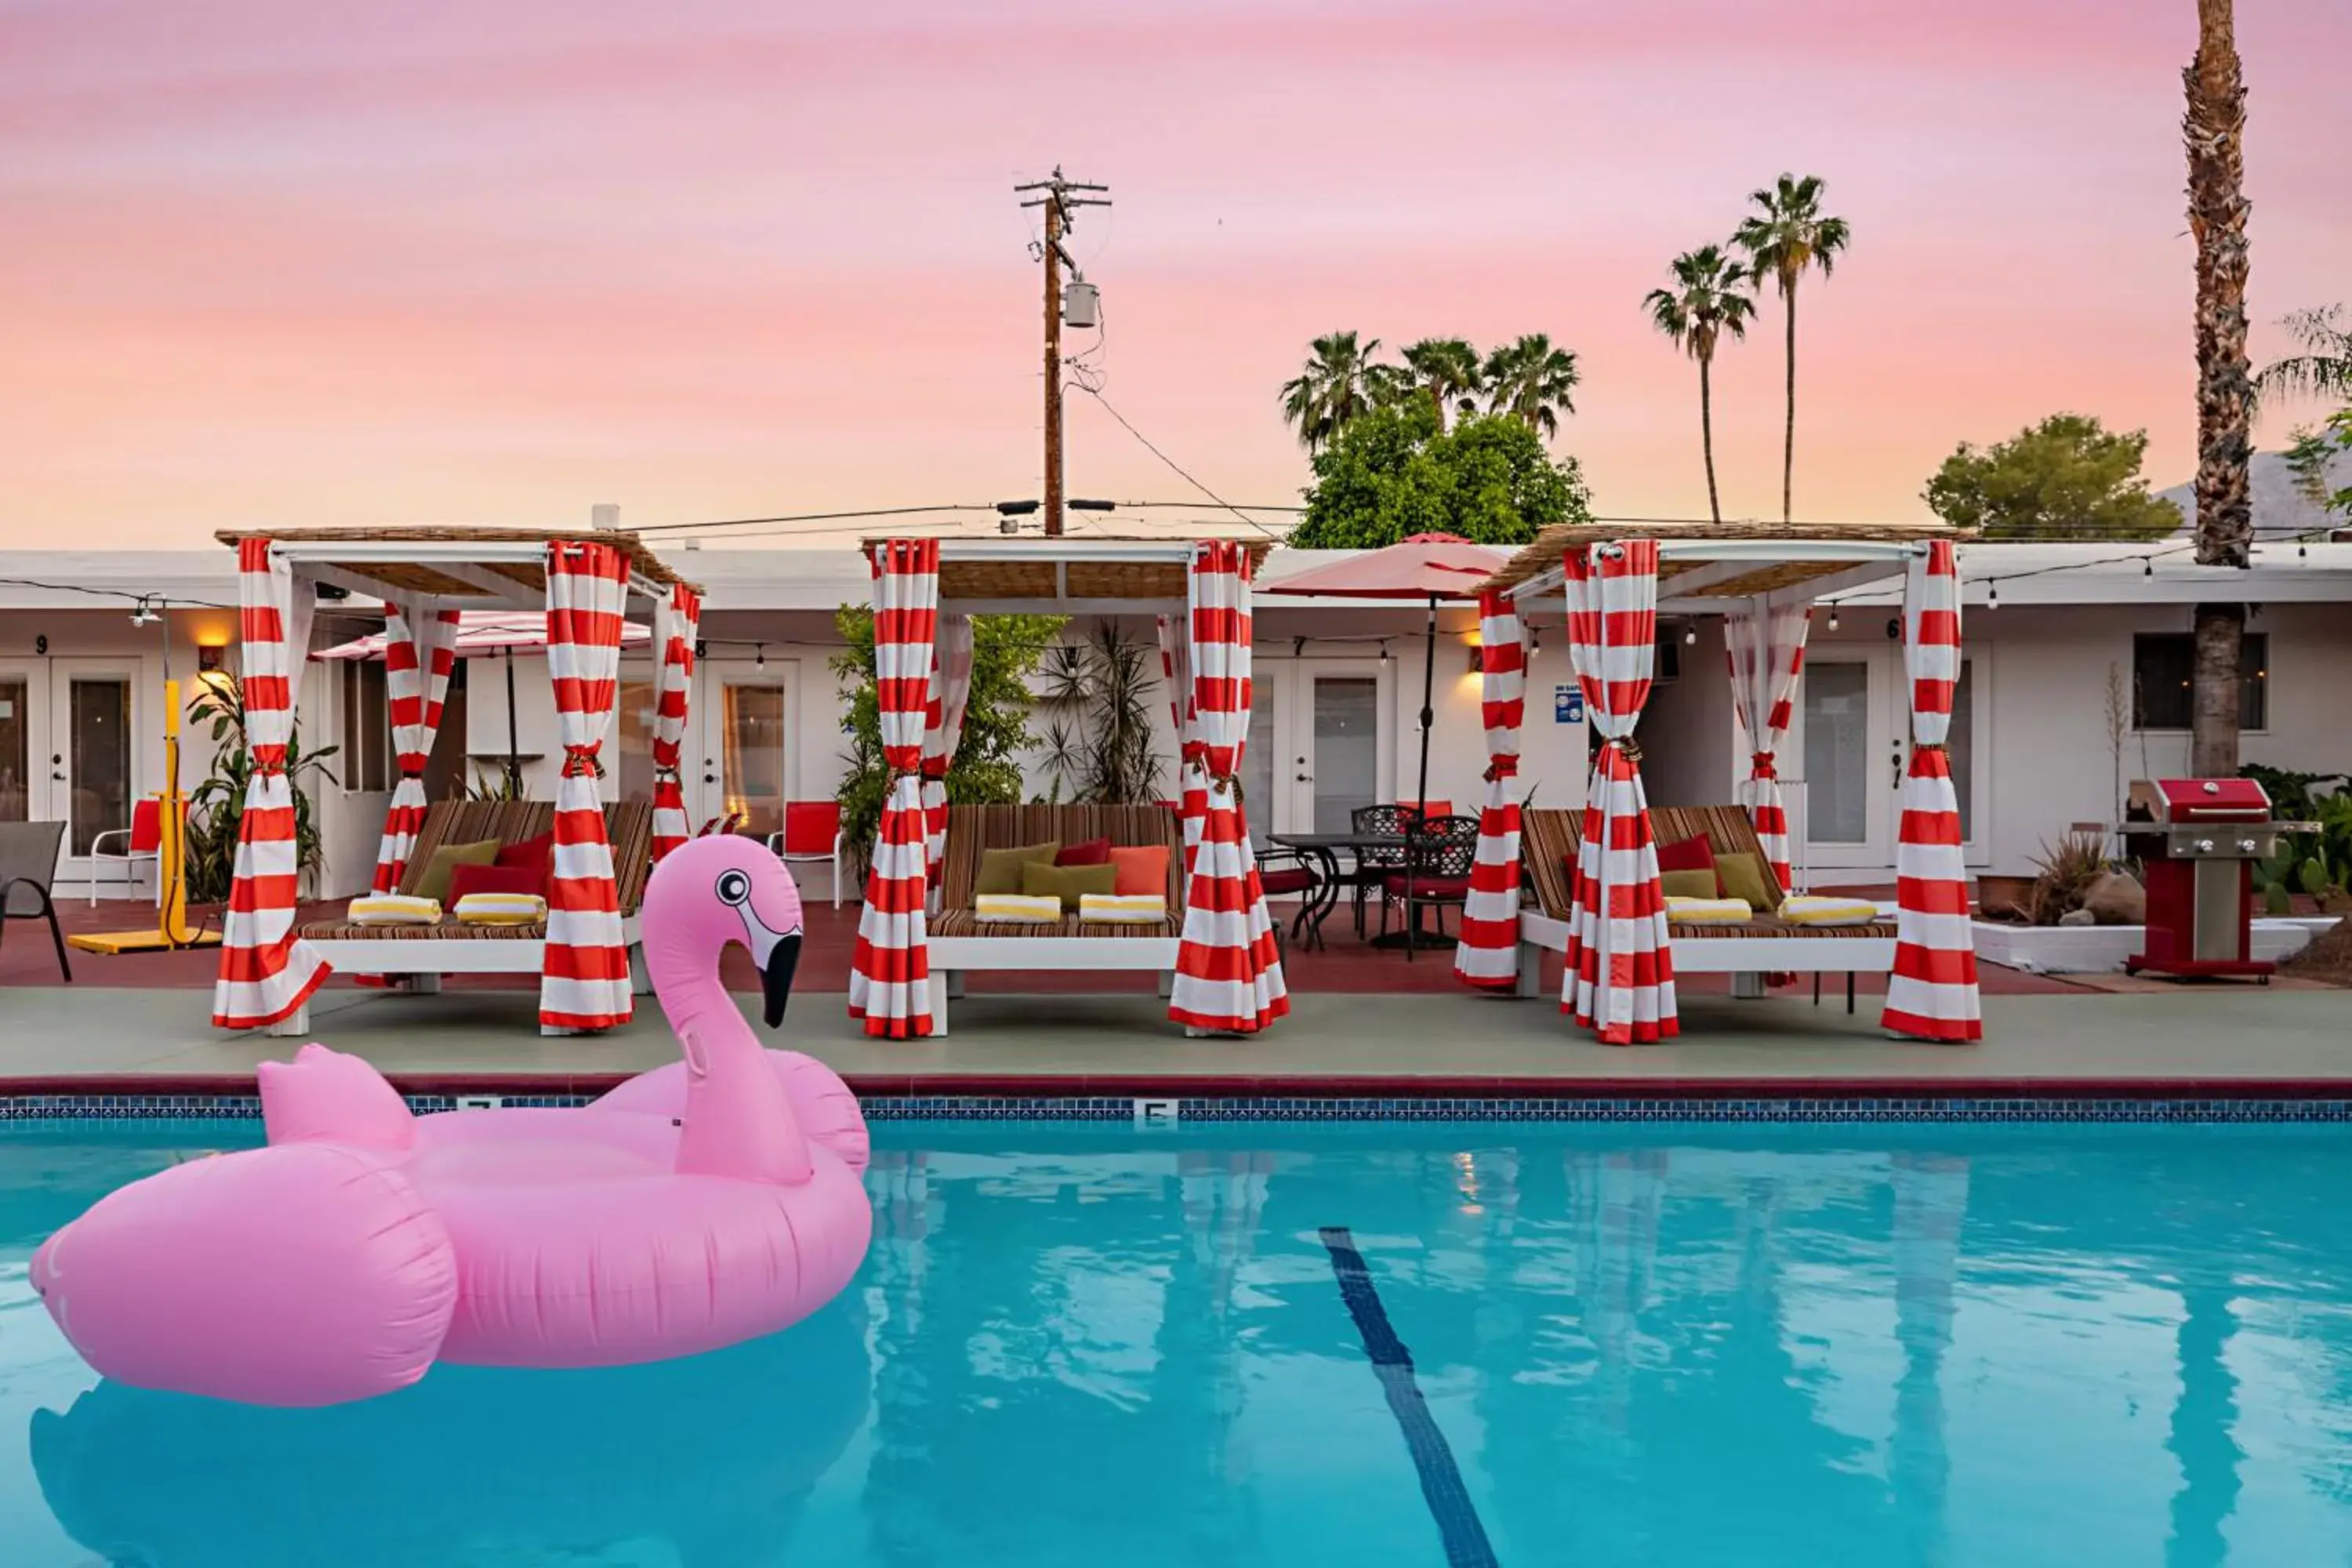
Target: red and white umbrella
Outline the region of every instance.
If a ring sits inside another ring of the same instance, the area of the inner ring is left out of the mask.
[[[547,645],[545,613],[541,611],[487,611],[461,610],[455,651],[461,658],[504,652],[544,652]],[[384,658],[389,638],[379,631],[310,655],[312,659],[357,661]],[[623,647],[641,646],[651,642],[651,628],[639,623],[624,623],[622,639]]]

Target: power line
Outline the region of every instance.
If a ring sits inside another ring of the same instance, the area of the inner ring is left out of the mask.
[[[1129,421],[1095,389],[1079,382],[1080,388],[1086,391],[1124,428],[1165,465],[1214,502],[1248,525],[1278,541],[1284,536],[1259,522],[1225,500],[1163,452]]]
[[[994,512],[993,503],[932,505],[871,509],[682,523],[639,525],[631,531],[640,534],[661,532],[686,532],[719,529],[948,512]]]
[[[169,595],[161,593],[96,587],[75,584],[62,584],[16,577],[0,577],[0,585],[26,587],[54,592],[68,592],[116,598],[142,605],[152,604],[174,607],[203,607],[234,612],[237,606],[204,600]]]

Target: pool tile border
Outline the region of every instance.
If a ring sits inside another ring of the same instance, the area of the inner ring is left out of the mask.
[[[1287,1121],[1444,1121],[1811,1123],[1867,1122],[2279,1123],[2352,1122],[2352,1100],[2303,1097],[1822,1096],[1628,1096],[1567,1098],[1294,1096],[1150,1097],[1161,1123],[1171,1103],[1176,1122],[1215,1123]],[[1136,1124],[1148,1119],[1135,1096],[866,1095],[861,1101],[870,1121],[1066,1121]],[[184,1120],[252,1121],[261,1117],[261,1100],[254,1094],[79,1093],[9,1095],[0,1090],[0,1121]],[[411,1093],[404,1098],[417,1114],[456,1110],[462,1101],[494,1100],[502,1107],[573,1108],[593,1098],[578,1092],[485,1094]]]

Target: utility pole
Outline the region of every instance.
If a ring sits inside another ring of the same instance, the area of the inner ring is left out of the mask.
[[[1044,326],[1045,534],[1055,538],[1064,532],[1063,426],[1060,338],[1065,309],[1061,268],[1067,265],[1075,277],[1078,270],[1061,242],[1074,226],[1076,208],[1110,205],[1107,186],[1068,181],[1057,164],[1049,179],[1015,186],[1016,194],[1026,195],[1023,207],[1044,207],[1044,241],[1037,248],[1045,272]]]

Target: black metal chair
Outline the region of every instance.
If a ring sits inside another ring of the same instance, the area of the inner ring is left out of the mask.
[[[1268,899],[1295,895],[1299,900],[1299,909],[1290,926],[1294,942],[1304,936],[1308,947],[1323,946],[1320,930],[1322,916],[1328,911],[1324,874],[1308,852],[1283,846],[1271,846],[1257,851],[1256,862],[1262,890]]]
[[[55,909],[52,889],[66,824],[62,822],[0,822],[0,935],[5,935],[6,922],[20,920],[45,920],[49,927],[63,977],[69,984],[72,978],[68,952]]]
[[[1406,860],[1403,848],[1357,848],[1352,868],[1339,874],[1339,883],[1351,889],[1354,927],[1359,941],[1365,937],[1366,900],[1374,890],[1381,888],[1391,874],[1403,868]],[[1403,835],[1406,812],[1394,803],[1357,807],[1350,814],[1351,830],[1357,834]]]
[[[1469,816],[1446,816],[1416,820],[1409,826],[1403,869],[1391,872],[1383,884],[1381,935],[1386,936],[1391,906],[1403,905],[1408,961],[1416,953],[1420,931],[1419,910],[1425,907],[1438,910],[1436,936],[1444,938],[1443,909],[1449,905],[1459,908],[1466,900],[1478,838],[1478,819]]]

